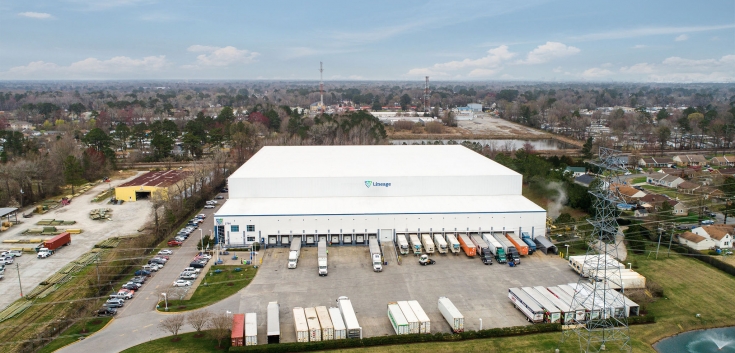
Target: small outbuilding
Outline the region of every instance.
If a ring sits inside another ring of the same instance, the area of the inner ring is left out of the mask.
[[[158,193],[161,197],[165,198],[174,193],[184,193],[185,186],[181,188],[181,191],[173,190],[173,187],[188,176],[190,172],[178,170],[165,171],[149,172],[138,177],[115,188],[115,195],[116,199],[131,202],[149,198]]]

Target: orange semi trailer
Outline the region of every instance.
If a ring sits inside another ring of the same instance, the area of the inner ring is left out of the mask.
[[[510,232],[505,234],[506,238],[515,246],[519,254],[523,256],[527,256],[529,252],[528,245],[512,232]]]
[[[245,314],[233,314],[233,320],[231,332],[231,344],[233,347],[244,346],[244,324]]]
[[[471,241],[469,237],[465,234],[460,234],[458,238],[461,247],[468,257],[472,257],[476,255],[476,247]]]

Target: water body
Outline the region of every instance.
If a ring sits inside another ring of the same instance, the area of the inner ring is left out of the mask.
[[[728,327],[726,328],[721,328],[688,332],[677,335],[663,340],[654,345],[657,352],[664,353],[735,353],[735,327]]]
[[[530,140],[508,139],[459,139],[453,140],[445,139],[443,140],[392,140],[392,144],[400,145],[405,144],[409,145],[414,144],[438,144],[439,142],[446,145],[451,141],[460,144],[465,141],[479,143],[484,146],[485,145],[491,146],[497,150],[508,151],[514,151],[523,147],[527,143],[531,144],[535,150],[549,150],[570,149],[574,149],[578,147],[553,139]]]

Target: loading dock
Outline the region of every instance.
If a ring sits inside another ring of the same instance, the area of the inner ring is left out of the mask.
[[[305,245],[309,246],[310,245],[314,245],[316,244],[315,237],[316,239],[316,235],[312,234],[308,234],[306,235],[305,236]]]
[[[355,243],[358,244],[366,244],[366,240],[365,239],[366,235],[364,234],[359,234],[359,233],[354,235],[355,237]]]
[[[328,235],[326,234],[319,234],[317,240],[317,242],[322,241],[320,240],[328,241]]]
[[[268,235],[268,237],[267,244],[273,246],[277,245],[278,241],[278,236],[276,235]]]
[[[329,242],[333,244],[341,244],[340,237],[340,235],[338,234],[332,234],[331,233]]]
[[[281,242],[280,242],[282,246],[284,246],[288,247],[290,244],[290,235],[281,235],[280,238],[281,238]]]
[[[343,234],[343,240],[342,244],[349,245],[353,244],[353,235],[351,234]]]

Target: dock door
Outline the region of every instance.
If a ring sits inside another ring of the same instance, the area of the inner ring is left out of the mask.
[[[349,244],[349,245],[353,244],[353,234],[343,234],[343,244]]]
[[[317,240],[317,242],[324,240],[325,242],[328,241],[328,235],[326,234],[319,234]]]
[[[340,244],[340,238],[339,234],[331,234],[330,236],[330,240],[331,244]]]
[[[276,235],[268,235],[268,237],[267,244],[270,246],[275,246],[277,243],[278,236]]]
[[[314,245],[316,244],[315,237],[316,239],[316,235],[311,234],[307,234],[305,237],[306,241],[305,242],[307,246],[310,245]]]
[[[359,234],[355,234],[355,243],[358,244],[365,244],[367,243],[365,239],[366,235],[361,233],[357,233]]]
[[[289,235],[287,234],[283,235],[280,235],[281,239],[281,245],[286,247],[290,246],[290,242]]]
[[[380,239],[379,239],[381,243],[394,241],[394,230],[392,229],[380,229]]]

